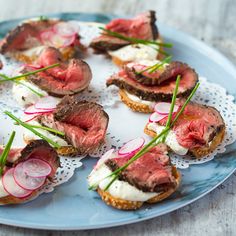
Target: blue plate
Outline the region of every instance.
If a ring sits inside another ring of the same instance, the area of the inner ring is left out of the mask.
[[[236,143],[228,146],[225,153],[217,156],[213,161],[200,165],[192,166],[188,169],[182,171],[183,177],[180,189],[170,198],[158,204],[152,205],[145,205],[141,210],[125,212],[114,209],[105,205],[95,192],[88,191],[87,188],[86,178],[95,163],[95,159],[85,159],[83,169],[78,170],[69,182],[58,187],[54,192],[40,196],[37,200],[22,205],[14,206],[2,206],[0,212],[0,223],[17,226],[40,229],[69,230],[90,229],[108,227],[126,224],[141,221],[162,215],[175,210],[193,202],[214,189],[233,173],[236,167]],[[236,71],[233,65],[222,55],[213,49],[207,46],[203,43],[183,33],[174,29],[158,23],[160,31],[164,38],[175,45],[172,52],[174,58],[188,63],[197,70],[200,75],[205,76],[210,80],[225,87],[230,94],[235,95],[236,87]],[[113,17],[108,15],[94,14],[70,13],[52,15],[67,20],[95,21],[105,23]],[[7,32],[18,24],[20,20],[13,20],[0,23],[0,36],[4,36]]]

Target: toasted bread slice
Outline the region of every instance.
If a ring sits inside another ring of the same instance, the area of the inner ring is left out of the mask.
[[[224,137],[225,133],[225,125],[214,137],[210,144],[210,145],[205,146],[198,148],[194,148],[190,150],[189,149],[187,154],[189,154],[197,158],[201,158],[209,154],[217,148],[217,147],[222,141]],[[144,129],[144,133],[152,137],[156,137],[157,134],[153,131],[148,129],[147,124]]]
[[[147,113],[152,113],[154,111],[153,108],[148,105],[139,103],[139,102],[134,101],[130,99],[127,95],[127,94],[124,89],[120,89],[119,92],[120,97],[123,103],[125,104],[131,109],[136,112]]]
[[[29,64],[30,64],[37,60],[37,59],[39,55],[35,54],[34,54],[30,56],[27,55],[18,51],[11,53],[11,57],[12,57],[17,61],[23,62]],[[62,58],[65,62],[66,61],[74,56],[73,55],[76,53],[75,47],[71,46],[69,46],[62,49],[60,49],[60,51],[62,54]]]
[[[118,209],[123,210],[135,210],[139,208],[143,205],[144,202],[138,201],[132,201],[126,200],[119,198],[114,197],[109,193],[99,188],[98,187],[97,191],[99,195],[100,195],[102,199],[106,204]],[[179,186],[180,185],[181,177],[180,173],[177,171],[176,167],[173,166],[172,169],[173,174],[176,179],[177,184],[175,188],[170,188],[168,191],[160,193],[160,194],[148,200],[147,203],[156,203],[161,201],[165,199],[175,192]]]

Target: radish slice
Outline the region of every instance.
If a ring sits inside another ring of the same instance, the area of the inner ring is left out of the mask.
[[[19,186],[14,179],[13,175],[14,173],[15,168],[11,168],[4,174],[2,180],[3,186],[6,192],[7,192],[11,195],[18,198],[23,198],[29,196],[32,192],[33,191],[27,190]]]
[[[36,158],[31,158],[23,163],[23,172],[27,175],[31,177],[38,178],[46,177],[47,176],[51,173],[52,169],[52,167],[46,162],[40,159]]]
[[[25,114],[25,117],[23,118],[23,122],[29,122],[35,119],[39,114],[38,115],[36,114]]]
[[[53,31],[61,36],[66,37],[70,37],[76,34],[76,32],[73,26],[68,23],[64,22],[60,22],[60,23],[55,24],[53,28]]]
[[[74,43],[75,39],[75,35],[73,35],[69,37],[64,37],[58,34],[55,34],[55,33],[49,37],[51,38],[49,39],[52,45],[58,48],[66,47],[72,45]]]
[[[156,112],[155,112],[151,114],[149,118],[149,122],[157,122],[163,119],[169,115],[162,115]]]
[[[114,149],[111,149],[109,150],[101,156],[101,157],[98,161],[95,167],[95,169],[99,168],[101,165],[102,164],[108,159],[110,158],[114,151]]]
[[[45,183],[46,177],[42,177],[38,178],[28,176],[24,171],[23,168],[23,164],[21,161],[14,169],[14,171],[13,176],[15,181],[18,185],[24,189],[29,190],[35,190],[42,186]]]
[[[161,103],[158,103],[155,105],[154,110],[158,113],[162,115],[168,115],[170,110],[171,104],[169,103],[163,102],[159,102]],[[179,106],[177,105],[175,105],[173,111],[173,112],[177,112],[179,108]]]
[[[28,115],[37,114],[39,115],[40,114],[52,112],[54,109],[40,110],[34,107],[36,106],[32,105],[28,107],[27,107],[24,112],[24,113]]]
[[[141,138],[137,138],[129,141],[121,147],[119,151],[118,152],[119,155],[127,155],[132,154],[138,150],[143,146],[145,142],[144,138],[140,137]]]
[[[54,33],[53,34],[52,30],[44,30],[46,31],[42,31],[40,34],[40,38],[42,43],[44,44],[49,42],[51,37]]]
[[[41,109],[46,110],[51,110],[55,109],[57,105],[60,101],[60,99],[49,96],[48,96],[41,98],[35,105],[34,104],[35,108],[41,110]]]
[[[39,69],[44,68],[40,65],[26,64],[23,65],[24,67],[25,68],[29,67],[36,70]]]

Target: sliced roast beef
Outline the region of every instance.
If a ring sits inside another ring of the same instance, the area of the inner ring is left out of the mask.
[[[106,112],[102,108],[102,106],[92,102],[80,101],[78,96],[65,96],[62,100],[58,105],[56,111],[50,114],[46,114],[39,117],[39,122],[45,126],[50,127],[56,129],[65,133],[65,137],[68,142],[73,146],[78,149],[78,154],[87,154],[92,152],[96,150],[104,141],[108,124],[109,118]]]
[[[46,30],[54,25],[60,21],[54,20],[41,20],[39,21],[31,21],[20,25],[8,33],[1,44],[0,51],[0,53],[4,54],[8,52],[19,50],[19,51],[28,49],[42,45],[42,44],[39,33]]]
[[[155,23],[156,21],[155,12],[153,11],[150,11],[143,13],[136,16],[135,18],[131,19],[115,19],[110,22],[110,23],[106,25],[106,29],[111,31],[116,32],[125,36],[135,38],[147,40],[153,40],[157,39],[158,35],[158,31],[157,27]],[[99,51],[105,52],[111,50],[115,50],[127,45],[131,43],[130,42],[106,35],[106,33],[105,33],[100,36],[94,39],[93,40],[90,45],[93,48]]]
[[[173,62],[165,68],[164,72],[161,73],[159,78],[163,81],[160,85],[154,85],[154,86],[142,84],[137,78],[131,78],[126,71],[122,70],[118,73],[111,76],[107,81],[107,86],[114,85],[118,86],[121,89],[123,89],[130,93],[135,95],[144,100],[153,101],[171,101],[174,89],[175,89],[176,79],[177,75],[181,75],[177,97],[185,97],[189,95],[195,86],[198,81],[198,76],[194,70],[184,63],[178,62]]]
[[[40,46],[46,46],[50,45],[59,48],[67,54],[70,55],[69,51],[65,51],[71,46],[74,48],[77,47],[82,48],[80,41],[80,37],[77,33],[70,45],[67,44],[63,47],[55,45],[49,36],[55,33],[52,28],[57,24],[63,22],[59,20],[55,20],[49,19],[51,20],[30,20],[19,25],[14,29],[10,31],[0,43],[0,53],[5,54],[11,57],[15,53],[19,53],[26,50],[34,48]],[[71,51],[71,55],[73,54]]]
[[[52,168],[52,171],[49,177],[53,177],[55,175],[56,171],[60,164],[59,159],[59,158],[56,152],[46,141],[42,140],[34,140],[36,141],[31,141],[26,147],[22,148],[12,148],[9,153],[7,159],[7,165],[9,166],[16,165],[20,162],[22,162],[30,158],[34,158],[41,159],[49,163]],[[0,150],[0,155],[3,151],[5,149],[1,145]]]
[[[89,65],[85,62],[79,59],[72,59],[67,62],[62,62],[61,53],[56,49],[51,47],[47,47],[49,48],[44,49],[40,55],[38,59],[37,64],[43,67],[45,67],[56,63],[60,63],[60,66],[29,76],[28,77],[29,80],[44,90],[55,96],[61,96],[73,94],[77,93],[87,88],[92,78],[92,73]],[[28,72],[33,70],[33,67],[28,67],[22,72]]]
[[[174,131],[177,137],[177,140],[180,145],[186,148],[190,149],[202,147],[208,145],[218,133],[222,131],[225,127],[224,121],[222,117],[218,111],[214,108],[209,106],[201,105],[193,102],[189,102],[184,111],[177,121],[173,128]],[[167,121],[167,117],[159,122],[160,125],[165,125]],[[186,100],[182,99],[177,102],[181,107]]]
[[[153,69],[155,64],[153,64],[153,66],[148,66],[141,63],[143,62],[132,62],[127,64],[126,63],[123,68],[129,77],[135,80],[144,85],[148,85],[152,86],[161,84],[164,81],[168,79],[168,77],[161,76],[163,75],[164,69],[165,68],[161,67],[154,71],[151,71],[152,67]]]
[[[172,166],[169,158],[167,154],[167,146],[164,144],[160,144],[153,148],[148,152],[128,166],[124,171],[122,171],[119,177],[120,180],[126,181],[130,184],[145,192],[162,192],[168,190],[168,189],[176,186],[176,180],[172,172]],[[130,157],[119,157],[117,158],[109,159],[104,163],[113,171],[126,164]]]

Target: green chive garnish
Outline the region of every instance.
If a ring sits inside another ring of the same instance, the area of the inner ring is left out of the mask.
[[[13,131],[8,142],[5,147],[0,157],[0,175],[4,174],[3,173],[4,166],[6,165],[7,158],[10,151],[10,149],[12,145],[13,141],[15,137],[16,132],[14,131]]]
[[[135,44],[153,45],[168,48],[172,48],[173,45],[170,43],[162,43],[152,40],[147,40],[141,39],[125,36],[116,32],[106,29],[103,27],[98,27],[105,33],[104,35],[115,37],[129,42]],[[165,52],[159,49],[155,48],[158,51],[162,54],[165,55],[170,55]]]
[[[43,139],[49,143],[56,148],[60,148],[61,146],[57,143],[47,137],[36,130],[37,128],[47,130],[51,132],[53,132],[60,135],[64,135],[65,134],[61,132],[53,129],[41,126],[35,126],[24,122],[19,119],[12,114],[11,112],[5,111],[4,113],[12,119],[17,122],[18,125],[20,125],[25,128],[29,130],[33,133],[39,137]]]
[[[183,112],[185,108],[195,93],[198,88],[200,84],[201,83],[197,83],[193,90],[175,117],[172,123],[171,121],[172,115],[177,95],[180,78],[180,76],[178,76],[176,82],[176,86],[173,95],[170,110],[166,127],[163,129],[161,133],[154,138],[147,144],[138,152],[124,165],[116,170],[106,177],[106,178],[111,177],[113,177],[109,184],[105,187],[104,191],[106,191],[119,176],[120,173],[125,170],[128,166],[139,158],[146,153],[152,148],[157,145],[163,141],[163,136],[167,134],[171,128],[175,124],[179,117]],[[96,186],[94,185],[89,188],[93,190]]]

